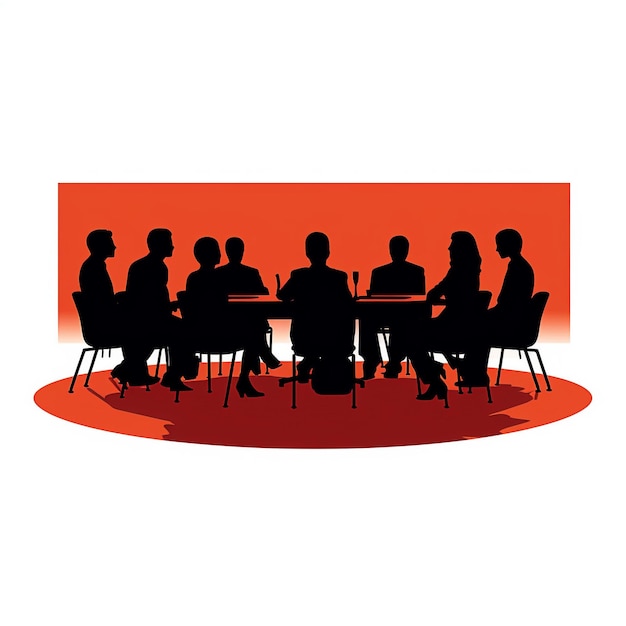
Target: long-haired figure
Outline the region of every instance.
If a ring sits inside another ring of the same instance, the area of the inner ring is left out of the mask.
[[[417,397],[422,400],[447,398],[447,387],[443,379],[445,375],[443,365],[434,360],[428,353],[433,351],[442,352],[450,364],[455,368],[457,363],[452,354],[462,346],[472,345],[481,325],[481,312],[478,294],[480,282],[481,259],[475,239],[471,233],[464,231],[456,231],[451,236],[451,241],[448,249],[450,254],[450,268],[444,278],[427,293],[427,300],[434,301],[444,298],[446,305],[439,316],[419,326],[413,336],[409,350],[409,355],[414,367],[423,382],[430,385],[426,392]]]

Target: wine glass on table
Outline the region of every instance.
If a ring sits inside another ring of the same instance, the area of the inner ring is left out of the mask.
[[[280,290],[281,286],[281,282],[280,277],[278,273],[275,274],[276,284],[276,293],[277,295]]]
[[[354,285],[354,297],[356,300],[358,296],[357,292],[357,288],[359,280],[359,272],[357,271],[353,271],[352,273],[352,277]]]

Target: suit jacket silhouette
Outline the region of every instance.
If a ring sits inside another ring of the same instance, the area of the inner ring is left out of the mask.
[[[211,334],[220,331],[215,327],[227,323],[227,314],[226,309],[228,301],[228,292],[222,278],[216,269],[201,268],[189,274],[186,283],[186,298],[188,305],[188,311],[183,311],[186,320],[195,327],[207,330],[211,329]]]
[[[394,262],[376,268],[372,270],[370,285],[370,291],[374,294],[413,294],[420,295],[425,294],[425,277],[424,268],[420,266],[406,261]]]
[[[317,357],[332,356],[348,356],[354,351],[354,320],[353,301],[348,285],[347,273],[325,266],[312,266],[292,271],[290,278],[277,295],[279,299],[293,303],[293,313],[291,335],[294,351],[303,356]]]
[[[522,308],[524,310],[529,304],[532,297],[534,286],[534,273],[532,268],[528,262],[522,257],[519,257],[510,259],[501,290],[497,300],[497,305],[493,309],[508,314],[517,315]]]
[[[170,317],[171,312],[170,295],[167,287],[168,273],[167,265],[160,259],[149,255],[134,262],[128,270],[128,278],[126,282],[126,298],[133,317],[143,317],[147,321],[158,321]]]
[[[116,309],[116,302],[113,285],[108,272],[105,261],[90,257],[82,264],[79,275],[79,281],[80,289],[84,296],[88,304],[90,310],[104,318],[114,313]]]
[[[261,277],[259,271],[255,268],[241,264],[229,263],[214,270],[219,274],[220,278],[226,286],[228,294],[263,295],[269,294],[269,290],[264,285]]]

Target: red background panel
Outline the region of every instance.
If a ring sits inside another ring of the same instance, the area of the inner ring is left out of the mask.
[[[59,183],[59,339],[78,340],[81,333],[70,293],[78,289],[78,271],[88,252],[84,238],[95,228],[111,229],[117,247],[116,256],[106,262],[116,290],[124,290],[129,263],[147,254],[146,237],[151,228],[164,227],[173,231],[174,256],[166,261],[170,272],[170,295],[183,288],[188,274],[198,267],[193,256],[193,244],[200,236],[214,236],[220,243],[225,263],[224,242],[230,236],[240,236],[247,244],[243,263],[259,268],[265,284],[274,292],[276,272],[284,282],[292,269],[309,264],[303,251],[306,234],[316,230],[328,233],[331,243],[330,265],[348,272],[360,271],[359,293],[364,293],[373,267],[389,262],[388,239],[400,233],[410,239],[409,260],[425,267],[427,290],[444,277],[449,265],[448,245],[452,231],[467,230],[475,235],[482,258],[481,288],[491,290],[496,298],[508,263],[496,254],[494,236],[502,228],[517,228],[524,238],[523,254],[535,269],[535,290],[551,292],[542,327],[542,340],[569,340],[569,184],[565,183],[399,183],[219,183]]]

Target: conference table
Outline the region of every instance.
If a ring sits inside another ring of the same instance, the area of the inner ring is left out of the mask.
[[[397,318],[426,319],[432,317],[432,305],[444,305],[445,301],[428,302],[425,295],[393,295],[358,296],[354,301],[354,316],[358,321],[369,318],[375,319],[384,325]],[[284,302],[271,295],[236,295],[229,297],[228,307],[234,313],[252,313],[270,319],[289,319],[293,318],[294,305],[288,302]]]

